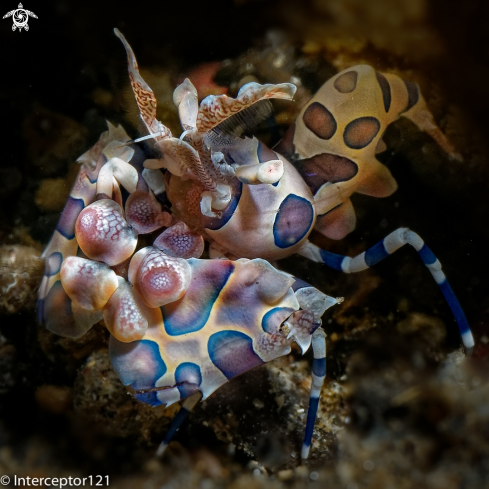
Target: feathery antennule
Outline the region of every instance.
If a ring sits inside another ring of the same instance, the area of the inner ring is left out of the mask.
[[[272,115],[273,109],[271,102],[268,100],[261,100],[247,108],[242,110],[231,116],[207,133],[207,134],[212,133],[224,139],[237,137],[241,138],[253,136],[253,132],[260,123]]]

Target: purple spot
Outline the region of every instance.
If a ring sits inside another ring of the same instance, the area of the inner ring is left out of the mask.
[[[260,163],[263,163],[272,160],[277,160],[278,158],[275,152],[259,141],[258,143],[257,154],[258,159]]]
[[[247,371],[260,365],[264,364],[263,360],[257,355],[253,349],[253,343],[251,338],[243,333],[236,331],[225,330],[211,335],[208,342],[208,350],[209,356],[214,365],[229,379],[231,379]]]
[[[126,343],[118,341],[115,337],[111,336],[109,344],[109,353],[112,366],[124,385],[129,386],[135,390],[147,390],[155,387],[155,383],[166,373],[167,369],[166,365],[161,356],[157,342],[146,340],[142,340]],[[141,393],[144,398],[140,400],[153,405],[157,405],[162,403],[156,398],[156,391],[148,393]]]
[[[273,229],[274,239],[276,246],[283,249],[293,246],[304,238],[310,231],[314,218],[314,213],[312,205],[308,200],[293,194],[289,194],[281,204],[274,223]]]
[[[166,332],[170,335],[177,336],[198,331],[204,327],[216,300],[234,269],[233,262],[226,260],[207,260],[189,259],[188,262],[192,269],[192,279],[188,290],[181,299],[161,307]]]
[[[69,240],[73,239],[75,236],[75,224],[78,217],[81,212],[85,207],[83,199],[75,199],[70,196],[67,201],[60,218],[56,229],[66,238]]]
[[[60,272],[61,265],[63,260],[61,252],[54,252],[46,259],[45,264],[45,269],[44,276],[52,276]]]
[[[176,368],[175,373],[175,382],[176,380],[178,391],[179,389],[181,400],[191,395],[197,391],[202,381],[202,377],[200,367],[193,363],[187,362],[181,364]]]

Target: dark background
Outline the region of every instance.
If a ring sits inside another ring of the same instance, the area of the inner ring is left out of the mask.
[[[41,247],[46,244],[60,212],[41,210],[33,200],[41,179],[66,177],[72,160],[96,141],[107,120],[123,121],[130,107],[123,95],[127,90],[125,51],[112,31],[115,26],[123,32],[136,53],[140,66],[169,72],[174,80],[206,61],[236,60],[250,49],[263,50],[267,33],[279,27],[285,33],[298,61],[313,58],[319,68],[303,82],[313,91],[321,86],[319,71],[334,73],[340,63],[369,62],[382,71],[397,70],[418,82],[438,121],[464,156],[464,163],[451,162],[436,149],[426,135],[420,134],[404,120],[386,132],[386,143],[393,150],[380,156],[399,181],[399,192],[387,199],[354,198],[359,227],[342,243],[328,243],[314,238],[337,253],[359,253],[399,226],[409,226],[420,234],[439,258],[478,338],[487,332],[488,294],[487,224],[489,97],[489,3],[481,1],[371,2],[340,1],[308,2],[255,1],[170,2],[166,1],[123,4],[113,1],[96,2],[30,1],[23,5],[39,17],[29,20],[29,32],[11,32],[12,19],[0,20],[0,128],[0,245],[27,244],[24,231]],[[118,473],[139,474],[155,441],[96,434],[87,442],[90,420],[80,422],[72,409],[60,415],[47,412],[34,394],[41,384],[71,386],[90,352],[90,346],[74,355],[69,346],[41,346],[32,305],[0,318],[0,332],[15,353],[0,356],[4,376],[10,379],[0,394],[0,446],[9,450],[10,458],[0,451],[0,467],[24,469],[31,474],[41,465],[93,473]],[[340,277],[294,256],[281,265],[329,293],[354,297],[354,304],[336,315],[330,330],[340,337],[328,365],[330,375],[337,380],[345,373],[351,352],[363,347],[366,336],[354,329],[372,312],[384,329],[414,311],[442,318],[449,334],[439,356],[427,354],[434,362],[459,347],[459,336],[449,311],[431,279],[412,251],[405,250],[376,268],[375,286],[363,285],[362,278]],[[225,485],[255,458],[247,452],[229,456],[214,432],[197,421],[179,440],[188,452],[178,453],[178,458],[206,446],[237,473],[221,477]],[[83,128],[82,136],[67,140],[59,160],[49,165],[44,157],[70,124],[51,115],[66,116]],[[323,49],[309,55],[300,49],[310,37],[324,42]],[[29,445],[46,454],[45,463],[28,461]],[[109,104],[94,104],[96,90],[114,94]],[[15,1],[2,3],[2,14],[17,7]],[[103,347],[105,339],[94,338],[93,344]],[[398,309],[403,299],[408,301],[407,311]],[[95,455],[97,445],[103,446],[103,457]],[[43,125],[47,112],[53,125]],[[478,345],[479,356],[485,355],[484,346]],[[181,470],[172,458],[174,472]],[[337,48],[329,39],[339,39]],[[355,38],[363,39],[359,48]]]

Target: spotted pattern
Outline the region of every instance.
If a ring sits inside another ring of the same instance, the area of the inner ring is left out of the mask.
[[[407,111],[410,110],[419,100],[419,88],[417,84],[409,81],[403,80],[408,94],[408,103],[406,109],[403,111]]]
[[[278,332],[281,324],[296,310],[286,307],[277,307],[267,312],[263,317],[262,322],[262,328],[266,333],[273,334]]]
[[[197,331],[203,328],[207,321],[216,300],[234,269],[232,262],[224,260],[203,260],[189,259],[189,263],[192,269],[192,279],[185,295],[180,299],[161,307],[166,332],[173,337]]]
[[[312,225],[314,217],[313,207],[309,201],[299,196],[293,194],[289,194],[280,205],[273,227],[274,241],[277,247],[284,249],[293,246],[303,239],[308,233]]]
[[[74,198],[69,196],[62,213],[56,229],[67,239],[70,240],[75,237],[75,224],[78,216],[85,206],[83,200]]]
[[[358,77],[357,71],[353,70],[345,73],[340,76],[335,80],[334,85],[337,91],[341,93],[351,93],[356,88]]]
[[[125,204],[125,209],[126,219],[129,225],[133,227],[139,234],[146,234],[154,231],[164,226],[171,226],[171,218],[169,214],[161,212],[161,205],[146,191],[138,190],[129,195]]]
[[[137,244],[137,234],[129,225],[124,218],[121,207],[115,201],[107,199],[103,199],[95,202],[88,206],[80,213],[76,222],[75,230],[79,246],[88,258],[99,261],[103,261],[110,266],[118,265],[128,258],[133,254]]]
[[[253,342],[251,338],[245,334],[237,331],[226,330],[215,333],[210,336],[208,343],[208,353],[211,360],[216,367],[229,379],[231,379],[257,366],[264,364],[263,360],[256,354],[253,348]]]
[[[346,127],[343,135],[345,144],[352,149],[361,149],[366,147],[375,137],[378,133],[381,126],[379,120],[374,117],[366,116],[368,117],[361,117],[350,122]]]
[[[186,398],[196,392],[202,381],[202,376],[200,368],[198,365],[190,362],[186,362],[181,364],[176,368],[175,373],[175,380],[182,399]]]
[[[384,107],[386,113],[389,111],[391,103],[391,90],[390,85],[386,77],[382,74],[378,72],[376,72],[376,77],[382,92]]]
[[[159,235],[154,242],[153,245],[170,256],[178,257],[187,259],[190,258],[199,258],[203,252],[204,248],[204,241],[202,237],[199,233],[193,232],[181,221],[176,224],[168,228]]]
[[[135,390],[147,390],[155,387],[156,381],[166,373],[167,367],[161,356],[157,342],[146,339],[128,343],[119,342],[115,337],[111,336],[109,346],[109,351],[111,363],[115,371],[124,385],[130,386]],[[156,398],[156,391],[144,393],[135,393],[135,397],[142,401],[152,405],[158,405],[162,403]]]
[[[314,195],[321,186],[328,182],[335,183],[351,180],[358,172],[358,166],[350,159],[329,153],[322,153],[311,158],[298,161],[295,166],[313,193]]]
[[[303,121],[306,127],[310,130],[317,136],[322,139],[327,140],[331,138],[335,133],[337,129],[337,124],[333,115],[325,106],[318,102],[312,102],[303,114]]]
[[[260,163],[263,163],[272,160],[277,160],[278,158],[275,152],[259,141],[258,143],[257,154],[258,159]]]

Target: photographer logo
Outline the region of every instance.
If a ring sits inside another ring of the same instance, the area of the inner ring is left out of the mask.
[[[10,17],[12,17],[13,22],[12,29],[14,32],[17,28],[20,32],[23,28],[27,31],[29,30],[28,21],[29,17],[38,18],[34,13],[28,10],[24,9],[22,4],[19,2],[18,8],[7,13],[3,17],[3,19]]]

